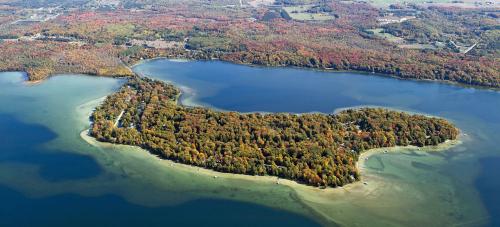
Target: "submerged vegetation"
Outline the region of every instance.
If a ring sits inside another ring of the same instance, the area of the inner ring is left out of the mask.
[[[367,149],[385,147],[413,145],[418,146],[435,145],[457,137],[458,131],[452,124],[442,119],[375,108],[367,108],[343,111],[337,114],[293,114],[279,113],[273,114],[225,112],[216,111],[206,108],[194,108],[177,105],[177,99],[180,93],[173,85],[145,78],[135,78],[128,81],[119,91],[107,98],[101,106],[96,109],[92,116],[93,122],[90,134],[100,141],[140,146],[163,158],[222,172],[253,175],[271,175],[293,180],[313,186],[341,186],[358,180],[360,176],[355,164],[361,152]]]

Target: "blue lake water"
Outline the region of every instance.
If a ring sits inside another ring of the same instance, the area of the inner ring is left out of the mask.
[[[101,147],[91,145],[80,138],[80,132],[88,127],[88,114],[99,103],[92,101],[114,92],[124,81],[115,79],[66,75],[53,77],[39,85],[29,86],[23,83],[22,73],[0,73],[0,199],[0,226],[29,226],[88,225],[93,224],[134,226],[138,225],[237,226],[307,226],[340,224],[366,226],[423,226],[463,225],[468,226],[500,226],[499,206],[500,177],[496,172],[500,165],[500,147],[496,146],[500,138],[500,92],[426,82],[405,81],[371,75],[352,73],[332,73],[298,69],[250,67],[219,62],[153,60],[134,67],[139,74],[171,82],[183,89],[181,100],[185,105],[202,105],[223,110],[247,112],[319,112],[330,113],[337,109],[356,106],[380,106],[433,115],[449,119],[461,129],[463,144],[443,152],[422,154],[417,151],[376,155],[366,163],[367,188],[354,187],[339,191],[325,192],[308,189],[299,189],[242,179],[222,178],[218,181],[154,158],[142,151],[117,146]]]
[[[194,226],[216,225],[221,226],[236,226],[275,225],[280,222],[292,226],[317,225],[316,223],[299,215],[254,204],[220,199],[201,198],[176,205],[168,205],[147,206],[130,202],[114,192],[128,188],[119,189],[119,185],[113,190],[106,189],[93,195],[87,195],[93,190],[84,187],[99,188],[118,178],[126,178],[126,176],[111,173],[105,174],[106,170],[89,153],[102,152],[85,143],[78,135],[87,126],[88,120],[85,115],[78,117],[77,106],[87,101],[109,94],[119,87],[122,81],[84,76],[60,76],[52,78],[42,84],[34,86],[27,86],[20,80],[23,76],[19,73],[0,73],[0,141],[2,145],[0,155],[0,226],[89,226],[93,225],[106,226]],[[76,191],[71,191],[71,184],[87,185]],[[151,193],[145,184],[141,191],[136,189],[133,193]],[[108,176],[109,180],[95,180],[104,174]],[[103,152],[113,152],[111,149]]]

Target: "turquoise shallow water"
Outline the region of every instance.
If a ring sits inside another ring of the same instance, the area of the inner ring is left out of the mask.
[[[381,106],[445,117],[461,128],[463,144],[443,152],[429,153],[411,150],[395,153],[374,155],[367,160],[365,174],[368,186],[356,186],[330,192],[296,189],[248,180],[219,178],[218,182],[209,177],[180,169],[165,161],[158,160],[137,149],[118,147],[95,147],[82,140],[79,133],[88,126],[88,115],[97,102],[92,101],[111,93],[122,84],[122,80],[84,76],[56,76],[41,84],[33,86],[24,85],[22,73],[0,73],[0,131],[2,146],[0,154],[0,225],[30,226],[34,224],[48,226],[78,223],[82,226],[97,223],[104,225],[159,225],[170,223],[178,225],[233,226],[294,226],[331,225],[335,222],[351,226],[423,226],[461,225],[466,226],[499,225],[499,207],[500,177],[495,173],[500,165],[500,150],[496,145],[500,138],[500,93],[436,83],[407,81],[353,73],[331,73],[297,69],[249,67],[218,62],[178,62],[156,59],[137,66],[133,69],[142,75],[173,82],[183,89],[182,103],[189,105],[204,105],[223,110],[278,112],[321,112],[330,113],[339,108],[368,105]]]
[[[292,213],[253,204],[214,198],[197,198],[190,196],[193,200],[173,205],[167,202],[153,206],[126,201],[131,197],[151,193],[156,190],[145,183],[136,182],[123,172],[110,172],[108,167],[99,162],[105,158],[91,155],[100,152],[113,152],[112,148],[101,150],[91,146],[81,139],[79,134],[88,124],[88,118],[79,109],[79,105],[111,93],[123,83],[119,80],[82,76],[56,76],[37,86],[28,86],[22,83],[22,73],[0,73],[0,141],[2,145],[0,153],[0,226],[83,226],[96,225],[103,226],[163,226],[167,224],[189,226],[216,225],[229,226],[253,226],[262,224],[271,226],[281,222],[293,226],[316,225],[313,221]],[[127,184],[138,184],[143,188],[135,189]]]

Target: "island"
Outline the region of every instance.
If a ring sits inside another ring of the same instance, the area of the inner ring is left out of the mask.
[[[414,145],[419,147],[438,144],[458,138],[459,130],[444,119],[377,108],[363,108],[346,110],[333,114],[245,113],[216,111],[209,108],[184,106],[179,103],[180,90],[171,84],[143,77],[132,77],[117,92],[107,97],[100,106],[96,108],[91,117],[92,123],[90,135],[102,142],[139,146],[162,158],[227,173],[274,176],[317,187],[337,187],[360,180],[360,174],[355,165],[363,151],[374,148]]]

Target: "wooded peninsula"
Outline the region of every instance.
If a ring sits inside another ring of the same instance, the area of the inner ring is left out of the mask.
[[[146,78],[135,77],[126,82],[119,91],[109,96],[94,112],[91,117],[93,122],[90,132],[91,136],[102,142],[139,146],[162,158],[223,172],[252,175],[269,175],[292,180],[313,186],[323,187],[327,186],[332,187],[342,186],[360,179],[359,171],[355,165],[361,153],[367,149],[409,145],[420,146],[434,145],[458,138],[459,131],[450,123],[443,119],[376,108],[367,108],[347,110],[334,114],[299,114],[277,113],[273,114],[225,112],[199,107],[187,107],[178,104],[179,89],[170,84]]]

